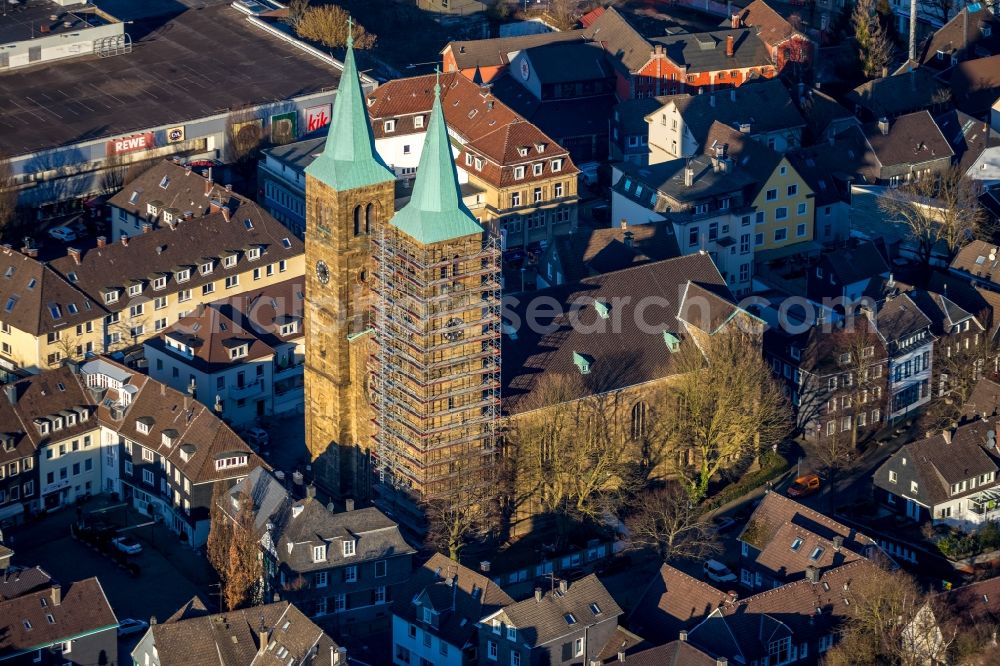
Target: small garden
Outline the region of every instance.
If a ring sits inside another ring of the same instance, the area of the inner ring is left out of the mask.
[[[936,547],[941,554],[952,560],[964,559],[1000,549],[1000,526],[995,522],[990,522],[975,532],[968,533],[952,528],[943,531],[932,528],[924,532]]]

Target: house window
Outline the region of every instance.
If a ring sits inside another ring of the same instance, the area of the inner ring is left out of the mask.
[[[146,484],[151,486],[154,485],[154,475],[152,471],[144,468],[143,473],[143,482]]]
[[[513,192],[511,195],[511,206],[516,207],[521,205],[521,197],[520,192]]]
[[[541,163],[537,163],[533,165],[533,174],[534,176],[538,176],[542,175],[543,169],[543,164]]]
[[[418,115],[413,118],[414,128],[424,128],[424,118],[422,115]]]
[[[918,493],[918,483],[915,481],[911,481],[910,487],[910,491],[914,493]]]
[[[346,596],[343,592],[334,596],[334,612],[342,612],[346,610]]]
[[[344,571],[344,581],[349,583],[357,581],[357,566],[353,565],[345,568]]]
[[[313,562],[321,562],[326,560],[326,545],[313,546]]]
[[[379,560],[375,562],[375,577],[382,577],[386,576],[387,572],[387,564],[386,560]]]
[[[788,215],[788,207],[779,207],[775,209],[775,220],[782,220],[787,219]]]
[[[807,228],[807,224],[801,223],[796,226],[796,236],[800,238],[806,236]]]
[[[796,215],[801,216],[806,215],[808,208],[806,203],[801,203],[797,205]]]
[[[551,161],[551,168],[552,172],[557,172],[561,171],[562,163],[562,159],[556,159]]]
[[[353,540],[345,540],[343,543],[343,556],[347,557],[355,555],[356,551],[356,542]]]
[[[764,234],[762,233],[756,233],[754,239],[754,245],[756,246],[760,246],[764,244]]]
[[[775,201],[777,198],[777,189],[770,189],[766,191],[766,201]]]
[[[202,286],[202,295],[207,295],[215,292],[215,283],[211,282]]]
[[[797,184],[792,184],[787,186],[787,195],[788,197],[792,197],[797,195]]]
[[[539,186],[539,188],[533,188],[533,202],[538,203],[542,201],[542,190]]]
[[[774,230],[774,242],[781,242],[787,240],[787,228],[781,227]]]
[[[769,643],[769,663],[776,666],[787,663],[791,657],[791,637],[786,637]]]
[[[498,657],[498,642],[491,640],[487,640],[487,657],[491,660],[496,661]]]
[[[192,293],[190,289],[185,289],[178,292],[178,302],[184,302],[190,300],[192,296]]]
[[[322,572],[318,572],[314,574],[314,583],[316,588],[326,587],[328,583],[328,573],[324,571]]]
[[[517,632],[516,628],[511,626],[507,626],[506,633],[506,638],[512,641],[516,641],[517,636]]]
[[[395,119],[390,119],[383,122],[383,128],[385,132],[393,132],[395,129]]]
[[[375,590],[375,604],[384,604],[386,601],[386,587],[383,585],[379,585]]]
[[[583,655],[584,647],[584,643],[583,638],[576,638],[574,642],[574,652],[573,650],[574,657],[579,657]]]
[[[239,275],[234,275],[225,277],[225,288],[228,289],[233,288],[239,285]]]
[[[524,166],[518,166],[514,168],[514,176],[515,180],[519,180],[523,179],[525,174],[525,170]]]
[[[563,196],[563,192],[564,192],[562,183],[556,183],[553,187],[553,195],[555,198],[559,198]]]

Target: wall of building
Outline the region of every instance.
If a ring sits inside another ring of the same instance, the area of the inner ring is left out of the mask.
[[[0,70],[11,69],[67,58],[84,56],[94,54],[101,39],[124,46],[124,24],[117,22],[50,34],[38,33],[34,38],[4,44],[0,57]],[[82,19],[90,16],[90,12],[79,12]]]
[[[689,157],[698,153],[699,145],[685,123],[683,117],[673,104],[669,103],[653,114],[649,122],[649,164],[656,164],[683,157]]]
[[[754,234],[763,234],[763,244],[755,244],[757,251],[776,249],[797,243],[811,241],[814,235],[815,219],[813,192],[785,157],[783,158],[776,169],[769,177],[752,203],[755,209]],[[773,200],[768,200],[768,194],[772,190],[776,195]],[[795,194],[788,195],[789,186],[795,188]],[[778,218],[783,211],[784,217]],[[783,232],[784,238],[778,239]],[[763,221],[759,220],[763,212]]]
[[[417,624],[413,624],[394,614],[392,620],[392,657],[394,666],[419,666],[423,661],[440,666],[463,666],[461,646],[456,647],[444,641],[432,632]],[[457,619],[452,617],[448,620],[453,622]]]
[[[93,429],[87,431],[66,439],[55,439],[39,449],[38,465],[41,485],[40,496],[43,507],[50,510],[74,503],[78,499],[103,492],[102,470],[102,452],[100,427],[95,423]]]

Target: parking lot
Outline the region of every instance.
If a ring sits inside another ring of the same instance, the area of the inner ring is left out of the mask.
[[[142,568],[138,576],[132,576],[110,558],[71,536],[70,525],[77,516],[75,508],[67,508],[11,532],[15,565],[27,567],[38,565],[59,581],[65,583],[94,576],[98,578],[118,619],[133,618],[149,621],[151,615],[163,621],[193,596],[200,595],[207,603],[213,600],[206,597],[211,581],[211,571],[199,554],[181,544],[176,537],[160,525],[126,528],[121,532],[138,540],[143,545],[143,553],[130,557]],[[132,527],[148,520],[131,511],[127,513],[122,505],[111,505],[103,498],[96,498],[81,508],[83,514],[120,525],[127,519]],[[124,657],[141,637],[141,633],[127,637],[120,645],[121,663],[130,662]],[[102,511],[107,506],[115,507]]]

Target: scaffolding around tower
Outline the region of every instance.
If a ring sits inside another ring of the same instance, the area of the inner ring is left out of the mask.
[[[381,225],[373,237],[374,274],[372,278],[375,343],[371,359],[372,398],[375,406],[374,470],[381,494],[405,495],[415,499],[449,499],[469,488],[468,483],[492,483],[500,408],[501,372],[501,251],[495,236],[470,235],[425,246],[390,225]]]

